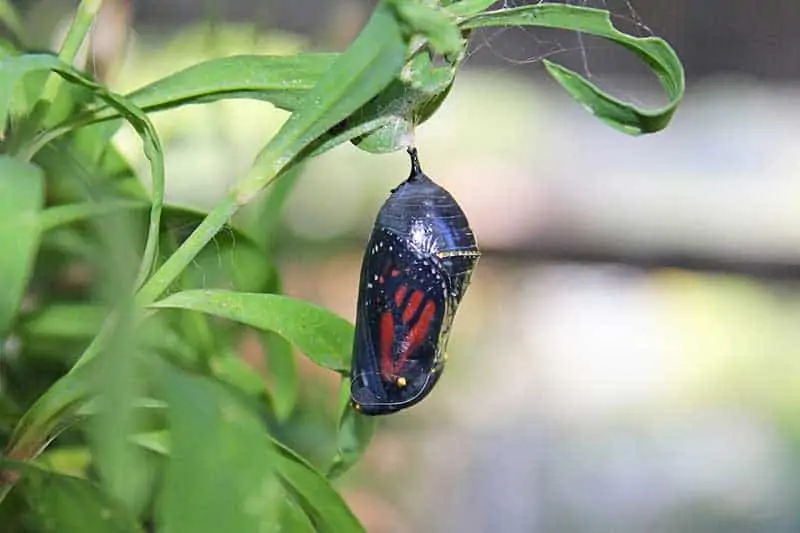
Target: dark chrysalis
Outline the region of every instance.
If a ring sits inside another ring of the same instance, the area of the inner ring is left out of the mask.
[[[436,384],[444,368],[446,343],[457,308],[468,286],[472,272],[480,255],[474,235],[462,210],[451,195],[422,172],[416,149],[408,149],[412,166],[409,178],[393,190],[379,212],[364,256],[361,273],[351,373],[351,396],[354,408],[367,415],[389,414],[414,405],[426,397]]]

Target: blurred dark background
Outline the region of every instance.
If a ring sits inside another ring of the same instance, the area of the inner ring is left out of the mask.
[[[575,68],[618,96],[648,105],[664,102],[653,78],[626,52],[584,36],[526,28],[474,35],[468,63],[440,112],[418,129],[417,140],[424,168],[459,199],[485,252],[454,326],[446,375],[426,402],[384,421],[364,461],[344,481],[349,500],[372,532],[616,532],[787,532],[800,530],[800,185],[797,147],[800,136],[800,3],[788,1],[590,0],[585,5],[609,9],[622,29],[667,38],[685,62],[688,81],[687,98],[666,132],[630,139],[596,121],[546,77],[539,61],[544,55]],[[117,91],[130,90],[204,58],[239,53],[293,53],[300,50],[342,50],[357,33],[373,4],[355,0],[228,1],[168,0],[108,1],[88,60]],[[288,293],[314,300],[352,319],[361,252],[373,219],[388,190],[408,174],[405,154],[373,156],[346,145],[308,164],[282,216],[281,258]],[[207,207],[248,167],[255,153],[286,116],[263,103],[236,101],[163,113],[154,118],[167,148],[168,195],[176,203]],[[38,32],[39,46],[52,46],[74,2],[16,2]],[[305,365],[304,396],[325,404],[335,393],[335,379]],[[136,165],[144,165],[132,133],[122,130],[116,144]]]

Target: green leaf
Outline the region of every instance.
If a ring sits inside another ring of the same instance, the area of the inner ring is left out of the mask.
[[[284,421],[290,416],[297,402],[299,391],[300,378],[296,359],[292,345],[284,338],[273,333],[265,332],[260,337],[263,349],[265,350],[267,366],[272,379],[272,396],[274,413],[278,421]],[[282,294],[282,281],[280,275],[277,270],[265,292],[277,294]]]
[[[286,200],[290,197],[303,173],[305,165],[301,163],[283,173],[279,179],[273,182],[271,186],[265,190],[262,198],[243,207],[237,215],[235,226],[243,232],[261,248],[271,255],[272,250],[278,237],[281,226],[281,217]],[[281,292],[272,290],[268,292]]]
[[[26,75],[32,72],[49,70],[54,61],[58,61],[54,56],[46,55],[24,55],[20,56],[10,56],[4,57],[0,64],[0,109],[0,131],[5,131],[8,123],[8,119],[14,98],[16,84]]]
[[[157,513],[158,531],[164,533],[209,533],[230,532],[245,533],[262,531],[265,525],[277,520],[276,502],[279,486],[273,472],[273,454],[269,439],[258,416],[235,399],[223,386],[205,378],[188,376],[168,369],[164,382],[165,392],[169,403],[170,443],[171,456],[166,470],[163,492]]]
[[[28,464],[12,463],[5,461],[3,467],[6,473],[14,472],[22,476],[20,488],[29,505],[34,511],[39,523],[39,530],[54,533],[143,533],[133,516],[120,504],[106,495],[96,486],[87,480],[43,470]]]
[[[292,533],[316,533],[316,529],[310,519],[301,506],[296,503],[292,497],[286,495],[280,509],[280,531]]]
[[[58,432],[66,427],[90,397],[92,390],[91,377],[96,363],[90,363],[72,371],[58,380],[30,407],[17,424],[5,448],[3,455],[11,460],[27,460],[35,456],[46,443],[54,438]],[[8,488],[0,486],[0,502]]]
[[[464,17],[474,15],[482,12],[489,8],[493,4],[497,2],[497,0],[461,0],[448,4],[445,9],[450,13],[458,17]]]
[[[147,112],[159,111],[193,103],[204,103],[231,98],[248,98],[268,101],[277,107],[291,111],[295,109],[320,78],[331,66],[340,54],[332,53],[311,53],[285,56],[243,55],[214,59],[197,64],[154,82],[127,95],[127,99]],[[106,109],[96,112],[94,119],[106,119],[117,115],[113,110]]]
[[[228,289],[232,288],[241,291],[256,291],[263,287],[276,268],[270,259],[251,239],[231,228],[226,228],[215,236],[213,246],[205,247],[181,276],[181,289],[213,289],[217,288]],[[170,217],[173,221],[184,217]]]
[[[300,503],[302,507],[311,517],[315,526],[313,530],[323,533],[358,533],[366,531],[362,526],[342,498],[323,475],[307,462],[294,452],[273,439],[270,439],[269,455],[275,473],[283,484]],[[171,437],[165,432],[154,432],[136,436],[135,441],[142,446],[156,453],[170,456],[175,437]],[[290,511],[294,516],[290,519],[294,522],[299,520],[297,508]],[[278,493],[276,499],[286,501],[285,495]],[[200,442],[206,443],[206,437],[200,437]],[[303,530],[287,529],[292,532]],[[256,451],[264,452],[264,448]],[[172,462],[177,456],[173,455]],[[282,519],[287,515],[283,514]]]
[[[92,461],[91,454],[87,446],[61,446],[47,451],[33,462],[38,466],[45,469],[63,474],[84,478],[86,477]]]
[[[233,386],[247,395],[257,397],[262,397],[266,392],[266,383],[262,377],[236,353],[229,353],[221,356],[212,358],[210,362],[212,374],[218,379]]]
[[[325,309],[306,302],[285,296],[272,294],[242,293],[219,290],[191,290],[176,293],[149,306],[155,308],[168,308],[193,310],[233,320],[263,330],[275,332],[285,338],[319,365],[344,374],[348,373],[353,339],[353,327],[349,322]]]
[[[657,76],[669,99],[669,104],[660,109],[645,110],[612,97],[577,73],[549,61],[544,61],[547,70],[569,93],[597,117],[618,130],[633,135],[656,132],[666,127],[683,97],[685,86],[685,78],[683,68],[677,55],[665,40],[654,37],[635,37],[622,33],[614,27],[607,11],[577,6],[546,3],[483,13],[466,19],[459,25],[463,29],[500,26],[530,26],[573,30],[607,39],[621,45],[639,56]]]
[[[48,208],[41,212],[39,219],[41,231],[46,231],[64,225],[110,214],[125,210],[145,209],[150,206],[144,202],[133,200],[112,200],[103,202],[60,205]]]
[[[267,101],[279,108],[289,111],[295,110],[323,75],[334,63],[340,54],[334,53],[308,53],[288,56],[240,55],[204,61],[156,81],[126,95],[126,99],[146,112],[163,111],[190,104],[209,103],[225,99],[244,98]],[[120,113],[107,105],[99,105],[61,125],[67,131],[97,122],[110,120],[119,117]]]
[[[344,501],[324,476],[294,452],[273,440],[276,449],[275,458],[275,471],[295,493],[305,509],[312,517],[318,531],[324,533],[340,533],[361,532],[365,531]]]
[[[296,361],[291,344],[282,337],[271,333],[264,333],[261,337],[263,345],[266,349],[267,365],[272,378],[272,397],[275,416],[278,421],[284,421],[290,416],[297,402],[299,391],[299,376]]]
[[[378,418],[364,415],[357,412],[350,403],[350,377],[343,377],[340,389],[340,417],[337,441],[338,449],[327,475],[331,480],[343,474],[361,458],[369,445],[371,441],[377,426]]]
[[[44,178],[41,170],[30,164],[5,156],[0,156],[0,247],[3,251],[3,259],[0,263],[0,279],[2,283],[0,290],[0,336],[8,330],[15,317],[30,276],[40,237],[38,215],[44,200]]]
[[[23,318],[20,325],[20,333],[25,337],[51,337],[69,339],[84,339],[93,337],[99,330],[102,323],[108,313],[108,309],[95,304],[75,303],[57,304],[50,305],[32,315]]]
[[[464,46],[464,41],[458,28],[445,10],[434,6],[423,3],[419,0],[390,0],[389,4],[395,11],[399,19],[405,26],[406,31],[412,35],[422,35],[436,52],[443,55],[460,53]]]
[[[89,126],[73,133],[68,139],[59,139],[44,146],[35,156],[33,161],[43,169],[48,179],[48,202],[59,211],[62,205],[70,206],[63,215],[70,216],[69,212],[83,205],[87,210],[100,209],[107,204],[114,206],[118,202],[137,202],[144,208],[150,208],[150,197],[141,181],[130,166],[115,149],[106,135],[112,123],[99,125]],[[118,212],[122,212],[125,206],[119,205]],[[87,212],[87,220],[93,217]],[[106,149],[97,149],[99,145]],[[119,128],[119,120],[115,127]]]
[[[128,442],[129,435],[133,434],[139,423],[139,415],[136,408],[136,400],[145,394],[146,387],[141,362],[142,355],[136,348],[136,337],[140,332],[134,332],[132,311],[120,309],[109,346],[96,359],[97,363],[91,376],[91,397],[102,406],[88,421],[86,434],[92,451],[93,464],[106,491],[138,512],[145,506],[149,499],[150,481],[142,450]]]

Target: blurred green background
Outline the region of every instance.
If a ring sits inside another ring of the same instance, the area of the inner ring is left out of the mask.
[[[610,9],[621,26],[667,38],[686,62],[689,88],[686,101],[665,133],[631,139],[597,122],[545,77],[538,60],[546,56],[575,67],[618,95],[637,102],[662,103],[656,84],[628,54],[605,43],[566,33],[516,30],[475,34],[472,54],[440,112],[416,132],[424,170],[452,192],[467,213],[484,253],[454,327],[446,376],[425,403],[384,420],[363,462],[344,478],[347,498],[370,532],[709,532],[800,531],[800,181],[796,142],[800,139],[800,4],[793,2],[592,1],[581,3]],[[359,0],[205,0],[107,0],[85,59],[114,90],[127,91],[206,58],[243,53],[290,53],[300,50],[341,50],[356,35],[372,6]],[[361,253],[375,215],[389,189],[408,176],[406,154],[374,156],[347,145],[312,161],[304,170],[281,216],[280,253],[287,294],[316,301],[353,320]],[[153,117],[166,148],[168,198],[174,203],[208,208],[250,164],[254,155],[287,115],[266,104],[241,100],[169,111]],[[305,441],[332,423],[337,379],[307,363],[302,386]],[[57,40],[73,2],[45,0],[17,2],[44,49]],[[135,165],[145,166],[134,133],[123,129],[115,141]],[[253,361],[260,359],[244,344],[241,355]]]

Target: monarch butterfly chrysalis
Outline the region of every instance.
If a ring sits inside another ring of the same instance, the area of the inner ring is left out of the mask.
[[[389,414],[414,405],[426,397],[436,384],[444,368],[446,345],[456,310],[468,286],[472,272],[480,255],[475,238],[464,213],[451,195],[422,172],[415,147],[409,149],[411,172],[409,178],[395,188],[378,213],[362,264],[351,372],[351,398],[354,407],[366,415]]]

